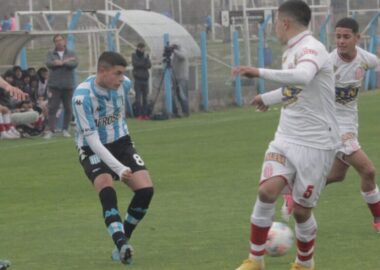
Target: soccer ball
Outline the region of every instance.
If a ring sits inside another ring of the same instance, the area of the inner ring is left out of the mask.
[[[268,234],[266,245],[266,250],[267,254],[273,257],[276,257],[285,255],[290,248],[292,247],[294,240],[294,236],[292,231],[286,224],[279,222],[273,222]]]

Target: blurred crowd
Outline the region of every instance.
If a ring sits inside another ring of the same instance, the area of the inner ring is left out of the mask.
[[[44,131],[47,114],[47,93],[48,69],[44,67],[36,69],[32,67],[24,70],[19,66],[14,66],[13,68],[5,71],[2,75],[3,79],[13,86],[17,87],[28,94],[28,99],[24,101],[19,101],[10,96],[5,90],[0,88],[0,135],[2,139],[14,139],[39,135]]]
[[[15,15],[12,13],[10,16],[6,15],[4,16],[2,20],[0,20],[0,32],[16,31],[17,26],[16,21]]]

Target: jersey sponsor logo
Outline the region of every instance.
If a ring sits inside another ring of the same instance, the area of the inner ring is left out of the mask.
[[[113,124],[113,123],[117,121],[121,118],[121,114],[122,113],[118,112],[111,115],[99,118],[100,119],[95,119],[96,126],[98,127],[102,127]]]
[[[344,88],[336,87],[335,90],[336,102],[344,105],[355,100],[356,100],[357,97],[359,92],[359,87],[350,87]]]
[[[268,152],[270,153],[267,153],[264,160],[267,161],[274,161],[279,163],[283,165],[285,165],[286,159],[286,157],[285,156],[278,153],[272,152]]]
[[[298,99],[298,95],[302,92],[302,88],[297,87],[293,86],[286,86],[282,88],[282,92],[283,98],[282,98],[284,102],[284,107],[286,107],[293,103],[295,103]]]

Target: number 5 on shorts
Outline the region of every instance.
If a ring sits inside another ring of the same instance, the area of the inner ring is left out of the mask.
[[[303,195],[303,197],[307,199],[311,197],[314,187],[313,185],[308,185],[310,186],[307,186],[306,190]]]

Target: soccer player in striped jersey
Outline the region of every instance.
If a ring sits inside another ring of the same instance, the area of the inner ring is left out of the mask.
[[[376,232],[380,233],[380,192],[375,180],[375,169],[374,165],[360,146],[358,139],[358,107],[357,102],[358,96],[366,70],[376,68],[379,64],[379,60],[376,55],[368,52],[357,46],[360,37],[359,28],[357,21],[351,18],[343,18],[336,23],[335,34],[337,48],[330,53],[330,57],[333,61],[335,73],[336,106],[337,112],[336,111],[342,144],[340,148],[331,171],[327,179],[327,184],[343,181],[350,166],[354,168],[361,178],[361,193],[365,202],[367,203],[373,218],[373,227]],[[288,221],[293,199],[289,196],[285,196],[285,203],[282,209],[282,214],[284,219]]]
[[[147,211],[153,194],[153,186],[151,178],[146,168],[143,160],[137,152],[130,137],[125,115],[125,108],[127,96],[130,86],[130,81],[124,74],[126,70],[127,62],[120,54],[113,52],[104,52],[99,56],[96,76],[90,77],[76,88],[72,100],[72,105],[76,123],[76,144],[79,152],[80,162],[87,176],[94,186],[99,196],[103,211],[104,220],[109,233],[113,240],[116,247],[112,254],[113,259],[118,259],[125,264],[131,264],[133,251],[129,241],[133,231],[137,225],[143,218]],[[123,222],[118,210],[117,197],[114,187],[113,180],[122,180],[134,193]]]
[[[296,220],[295,229],[297,241],[297,255],[295,261],[291,266],[291,270],[315,270],[313,257],[315,241],[317,234],[317,223],[312,210],[316,206],[334,160],[339,139],[338,126],[335,114],[333,65],[323,44],[314,38],[308,30],[311,14],[310,8],[305,2],[298,0],[289,0],[280,5],[276,25],[276,33],[279,40],[286,47],[282,57],[282,70],[265,69],[253,67],[242,67],[234,69],[234,75],[239,74],[251,77],[259,77],[280,83],[284,86],[278,89],[255,97],[252,104],[262,111],[267,110],[270,105],[282,103],[281,116],[274,140],[270,144],[265,154],[258,193],[251,217],[251,225],[250,250],[249,257],[235,270],[265,270],[264,259],[266,241],[275,211],[275,202],[282,192],[290,189],[295,202],[293,214]]]

